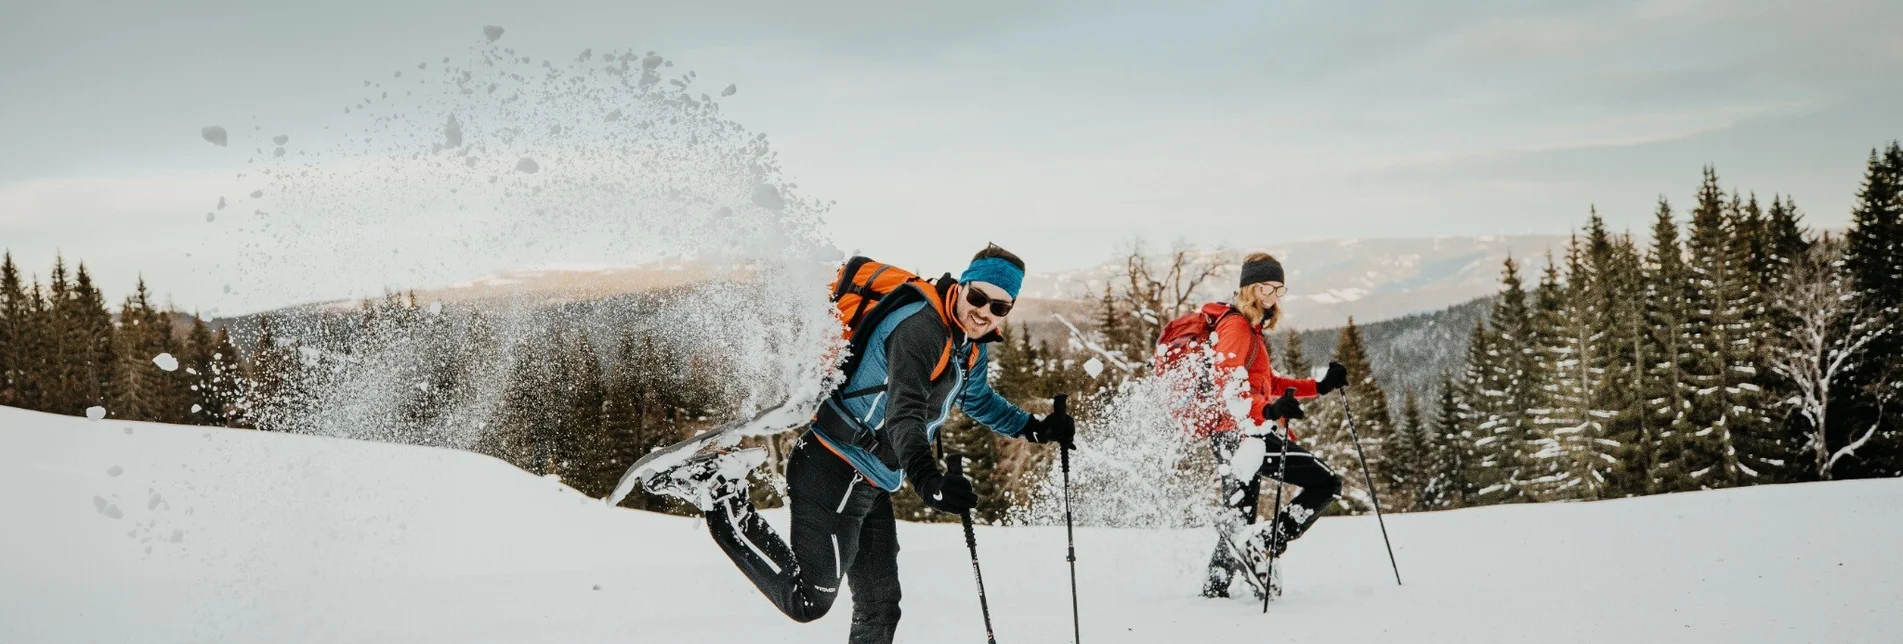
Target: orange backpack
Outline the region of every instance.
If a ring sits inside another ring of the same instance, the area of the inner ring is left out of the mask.
[[[929,304],[947,328],[953,328],[952,310],[945,298],[947,291],[911,272],[861,256],[855,256],[846,262],[835,279],[830,299],[834,302],[850,350],[843,370],[850,375],[857,364],[857,358],[863,355],[872,330],[890,313],[914,301],[923,301]],[[947,368],[953,352],[953,341],[948,333],[944,348],[931,377],[935,381]],[[973,351],[967,369],[975,363],[977,352]]]

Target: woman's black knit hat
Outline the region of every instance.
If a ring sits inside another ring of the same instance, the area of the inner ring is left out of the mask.
[[[1265,282],[1285,282],[1283,269],[1280,263],[1272,257],[1244,263],[1241,273],[1240,287],[1246,287],[1253,284]]]

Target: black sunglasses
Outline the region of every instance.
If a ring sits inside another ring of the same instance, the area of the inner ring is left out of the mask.
[[[965,289],[967,302],[974,307],[988,307],[993,316],[1002,318],[1008,316],[1014,306],[1014,301],[995,300],[982,291],[967,285]]]

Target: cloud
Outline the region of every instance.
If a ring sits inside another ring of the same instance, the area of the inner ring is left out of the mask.
[[[1088,264],[1133,234],[1219,239],[1228,227],[1335,237],[1387,231],[1497,232],[1503,224],[1562,231],[1593,201],[1650,199],[1683,183],[1677,175],[1639,181],[1629,176],[1661,148],[1692,143],[1775,166],[1792,141],[1867,139],[1866,146],[1895,136],[1893,119],[1834,109],[1903,91],[1903,47],[1893,35],[1903,3],[1845,2],[1410,3],[1232,2],[1180,7],[996,2],[919,6],[853,0],[790,5],[762,0],[717,9],[691,3],[576,3],[565,9],[514,6],[453,29],[417,6],[392,7],[373,24],[337,24],[354,10],[252,7],[220,12],[215,25],[233,37],[188,48],[139,40],[145,8],[91,27],[71,15],[31,41],[52,61],[49,71],[0,71],[34,98],[0,98],[29,117],[0,124],[0,139],[22,135],[25,152],[0,168],[23,178],[77,173],[70,184],[17,182],[0,189],[0,237],[39,248],[122,237],[66,221],[133,222],[161,215],[201,219],[219,190],[185,188],[188,178],[136,180],[154,167],[205,167],[231,159],[195,137],[197,127],[219,121],[248,136],[242,119],[207,116],[215,110],[306,126],[288,131],[300,146],[323,140],[316,104],[330,117],[360,79],[442,54],[460,56],[489,22],[509,29],[502,43],[538,59],[572,56],[587,44],[649,47],[704,75],[699,92],[739,85],[721,113],[769,137],[803,193],[840,202],[827,219],[842,248],[956,261],[970,244],[914,234],[926,226],[977,228],[973,236],[1022,234],[1044,264]],[[432,221],[420,210],[394,211],[382,230]],[[1788,157],[1764,175],[1808,173],[1809,162]],[[211,66],[265,55],[264,72]],[[1513,172],[1563,156],[1567,172]],[[346,56],[318,55],[338,40],[363,44]],[[561,158],[538,156],[543,176],[563,172]],[[1681,153],[1688,173],[1717,153]]]
[[[55,230],[90,229],[103,233],[115,228],[138,228],[170,224],[214,209],[220,188],[233,187],[227,178],[205,174],[156,177],[85,177],[37,179],[0,183],[0,230],[21,235]]]

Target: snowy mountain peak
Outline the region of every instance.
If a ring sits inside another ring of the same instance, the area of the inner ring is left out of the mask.
[[[1500,267],[1509,255],[1537,267],[1544,265],[1546,250],[1561,251],[1569,238],[1563,235],[1489,235],[1470,237],[1320,239],[1250,246],[1230,251],[1193,250],[1191,259],[1221,263],[1223,268],[1198,291],[1199,299],[1226,299],[1234,292],[1243,249],[1268,251],[1285,264],[1289,287],[1284,324],[1299,328],[1340,327],[1351,316],[1361,323],[1441,308],[1497,292]],[[1107,285],[1120,287],[1126,280],[1126,259],[1119,257],[1095,266],[1075,270],[1032,274],[1027,278],[1023,296],[1030,298],[1095,300]],[[1168,258],[1159,252],[1151,258],[1152,265],[1166,265]]]

